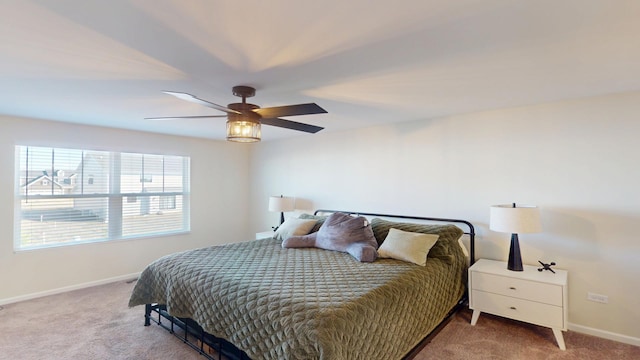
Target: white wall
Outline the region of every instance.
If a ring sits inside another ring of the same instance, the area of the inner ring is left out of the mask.
[[[537,265],[537,259],[557,262],[558,268],[569,269],[569,320],[573,329],[640,344],[640,242],[638,232],[640,221],[640,93],[616,95],[389,125],[337,133],[321,133],[280,141],[264,142],[251,149],[252,207],[253,231],[262,231],[277,223],[278,215],[267,211],[267,196],[281,194],[300,198],[298,207],[308,210],[322,208],[415,215],[464,218],[471,221],[478,230],[477,257],[506,260],[510,235],[488,231],[489,205],[515,202],[539,205],[545,232],[538,234],[522,234],[520,240],[523,262]],[[587,291],[609,296],[609,304],[593,303],[586,300]]]
[[[10,117],[0,117],[0,163],[4,176],[0,176],[0,261],[0,303],[27,298],[35,294],[41,294],[130,275],[139,272],[150,262],[163,255],[182,250],[227,242],[235,242],[251,238],[246,217],[236,214],[246,214],[249,201],[246,191],[249,179],[248,147],[221,141],[209,141],[183,137],[178,137]],[[13,252],[14,176],[15,145],[33,145],[181,155],[191,156],[191,230],[189,234],[79,245],[20,252]]]

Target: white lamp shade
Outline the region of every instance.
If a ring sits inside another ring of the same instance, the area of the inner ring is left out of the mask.
[[[271,196],[269,199],[269,211],[276,212],[287,212],[295,210],[294,198],[289,197],[275,196]]]
[[[512,204],[505,204],[503,205],[493,205],[490,209],[490,229],[497,232],[512,233],[512,234],[523,233],[535,233],[541,231],[541,227],[540,216],[538,207],[530,205],[518,205],[514,208]]]

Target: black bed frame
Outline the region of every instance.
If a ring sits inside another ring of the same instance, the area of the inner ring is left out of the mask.
[[[187,318],[180,318],[172,316],[167,312],[165,304],[146,304],[144,325],[148,326],[153,322],[164,328],[208,359],[213,360],[221,360],[223,356],[231,360],[251,360],[248,355],[233,344],[224,339],[216,337],[206,332],[194,320]],[[314,215],[321,213],[331,213],[340,212],[353,215],[399,219],[418,220],[429,222],[464,224],[469,230],[465,232],[470,238],[469,244],[470,266],[475,262],[475,228],[471,223],[465,220],[441,218],[380,214],[350,211],[326,210],[315,210]],[[440,324],[417,345],[402,358],[402,360],[409,360],[414,358],[446,325],[457,311],[467,303],[469,294],[465,293],[455,306],[449,312]],[[215,350],[215,354],[210,354],[209,349]]]

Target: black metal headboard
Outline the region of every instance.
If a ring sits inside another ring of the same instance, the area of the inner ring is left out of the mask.
[[[400,215],[381,214],[361,212],[351,211],[318,209],[314,213],[315,216],[319,213],[334,213],[339,212],[347,214],[366,216],[370,216],[392,218],[412,220],[419,220],[457,224],[464,224],[469,230],[463,233],[470,237],[469,248],[470,266],[474,264],[475,260],[475,228],[469,221],[458,219],[437,218],[431,217],[423,217]]]

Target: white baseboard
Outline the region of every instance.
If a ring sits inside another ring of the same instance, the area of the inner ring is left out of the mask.
[[[569,323],[568,330],[574,331],[585,334],[607,339],[636,346],[640,346],[640,338],[633,337],[598,329],[576,324]]]
[[[134,279],[139,278],[140,272],[113,277],[90,282],[70,286],[34,293],[28,294],[10,298],[0,299],[0,306],[12,303],[29,300],[46,296],[53,295],[75,290],[111,283],[119,281]]]

